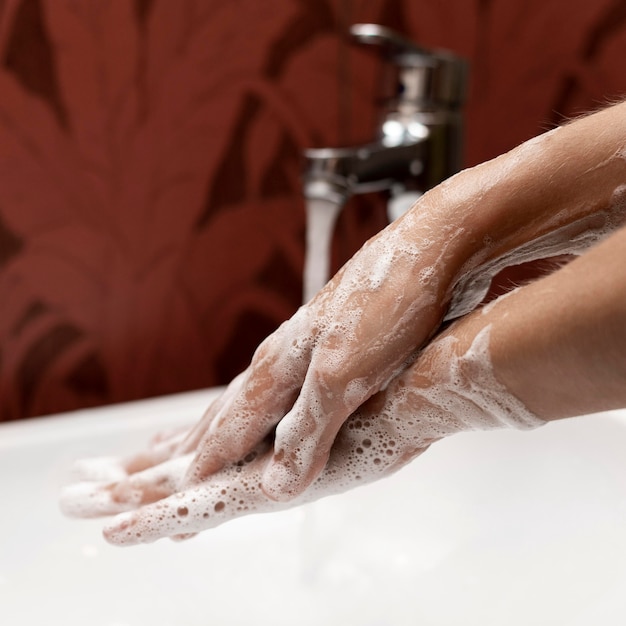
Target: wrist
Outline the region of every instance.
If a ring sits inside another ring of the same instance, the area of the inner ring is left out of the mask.
[[[455,224],[465,234],[455,242],[449,297],[451,306],[448,318],[457,317],[475,308],[486,292],[494,275],[506,267],[538,259],[568,254],[579,254],[623,224],[626,216],[625,196],[626,188],[626,105],[621,105],[538,137],[495,159],[458,174],[433,190],[430,200],[443,224]]]

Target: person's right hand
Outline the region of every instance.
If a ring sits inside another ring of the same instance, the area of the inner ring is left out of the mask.
[[[492,161],[456,175],[421,198],[409,212],[367,243],[322,291],[260,345],[237,390],[211,419],[209,427],[202,423],[191,434],[199,449],[186,477],[190,486],[244,455],[275,430],[273,456],[262,478],[263,489],[271,499],[288,500],[303,492],[324,467],[337,434],[347,418],[406,367],[416,353],[438,329],[444,317],[455,318],[479,305],[493,275],[505,266],[562,253],[580,253],[622,224],[626,211],[626,102],[548,133]]]
[[[317,296],[260,345],[249,367],[210,408],[181,444],[165,443],[126,464],[137,469],[195,450],[195,457],[187,472],[186,485],[192,485],[249,453],[267,437],[274,439],[274,451],[261,482],[268,497],[286,501],[303,492],[324,467],[336,436],[348,416],[401,372],[447,317],[455,318],[473,309],[480,302],[492,276],[505,266],[560,253],[579,253],[623,223],[626,207],[626,104],[621,104],[539,137],[490,162],[461,173],[429,192],[403,217],[367,243]]]
[[[462,229],[437,223],[436,215],[425,209],[415,211],[366,244],[320,293],[260,345],[235,394],[211,417],[209,426],[202,424],[189,436],[197,440],[201,432],[197,458],[188,475],[189,483],[198,482],[234,460],[242,457],[276,429],[273,460],[263,478],[263,486],[269,496],[278,499],[290,499],[304,490],[324,467],[337,433],[349,415],[403,369],[411,357],[440,326],[449,300],[449,289],[457,264],[455,244],[462,235]]]

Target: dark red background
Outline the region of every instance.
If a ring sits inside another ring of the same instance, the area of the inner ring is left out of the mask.
[[[347,43],[344,34],[352,22],[375,22],[394,27],[423,45],[452,49],[472,62],[472,84],[467,110],[467,166],[492,157],[571,116],[626,93],[626,1],[614,0],[261,0],[2,0],[0,8],[0,421],[225,383],[246,364],[258,342],[296,309],[300,298],[303,251],[304,212],[300,192],[300,154],[305,147],[357,143],[371,138],[374,126],[376,86],[380,68],[372,55]],[[380,199],[367,198],[351,203],[340,220],[335,248],[336,263],[340,263],[385,222]]]

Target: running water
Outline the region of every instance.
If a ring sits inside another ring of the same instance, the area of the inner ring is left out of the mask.
[[[326,199],[307,199],[306,206],[306,242],[303,281],[303,303],[307,303],[326,283],[330,277],[332,240],[337,218],[343,204]],[[304,581],[309,584],[314,584],[319,582],[323,564],[322,560],[314,548],[320,540],[318,519],[315,504],[311,504],[303,509],[302,523],[300,528],[301,562],[301,575]]]
[[[337,217],[343,205],[332,200],[316,198],[307,200],[306,211],[306,248],[305,253],[303,299],[304,303],[308,302],[326,283],[330,277],[331,244]]]

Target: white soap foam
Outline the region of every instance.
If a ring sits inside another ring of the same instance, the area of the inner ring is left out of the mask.
[[[419,381],[414,380],[410,371],[400,376],[382,393],[347,421],[336,442],[337,453],[333,454],[326,469],[313,487],[313,491],[340,491],[362,483],[370,482],[389,472],[394,471],[422,452],[433,442],[457,432],[472,430],[485,430],[504,427],[523,429],[534,428],[546,423],[530,411],[497,380],[492,367],[489,352],[491,325],[487,325],[475,338],[468,350],[460,355],[458,340],[450,333],[432,343],[418,359]],[[428,380],[428,368],[422,365],[431,361],[434,365],[432,380]]]

